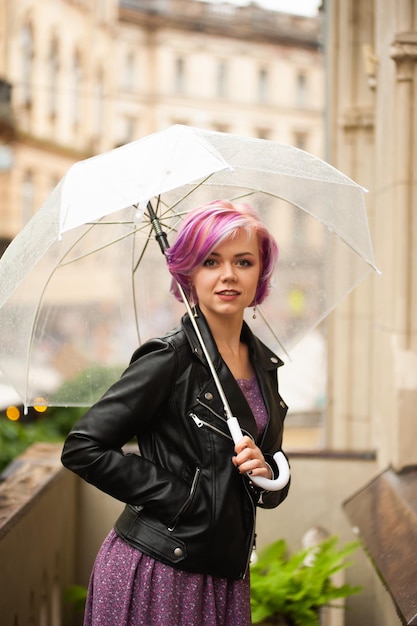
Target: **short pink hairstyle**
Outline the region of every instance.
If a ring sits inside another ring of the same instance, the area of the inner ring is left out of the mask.
[[[196,208],[188,213],[181,224],[175,240],[166,252],[169,269],[173,277],[171,291],[176,298],[181,301],[181,296],[176,283],[180,284],[188,300],[193,300],[193,295],[189,277],[193,270],[204,262],[214,249],[224,241],[235,236],[240,229],[256,233],[259,244],[261,267],[260,276],[254,299],[250,306],[254,306],[261,303],[267,296],[271,288],[270,279],[278,258],[278,247],[276,241],[263,224],[256,210],[247,203],[234,203],[223,200],[216,200]]]

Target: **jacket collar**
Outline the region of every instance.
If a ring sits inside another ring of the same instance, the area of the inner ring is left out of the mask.
[[[196,314],[194,318],[208,353],[215,367],[218,368],[221,357],[214,339],[206,320],[200,309],[196,306]],[[193,353],[197,357],[205,364],[207,363],[202,347],[194,329],[194,326],[187,313],[182,317],[182,326]]]

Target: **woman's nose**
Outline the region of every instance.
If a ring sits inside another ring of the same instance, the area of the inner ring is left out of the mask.
[[[235,280],[236,278],[236,274],[234,266],[232,263],[225,263],[222,268],[222,272],[221,277],[223,281],[231,280]]]

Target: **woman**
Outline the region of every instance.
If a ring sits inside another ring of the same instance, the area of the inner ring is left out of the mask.
[[[256,506],[274,508],[287,496],[288,486],[279,492],[262,492],[249,480],[253,476],[272,477],[278,472],[272,455],[281,448],[284,417],[287,409],[276,388],[279,359],[253,335],[243,320],[244,310],[261,302],[268,295],[270,278],[278,255],[276,244],[250,205],[217,201],[192,211],[185,219],[174,243],[166,253],[173,280],[173,294],[179,298],[178,283],[195,306],[196,320],[231,407],[245,435],[235,446],[229,434],[222,404],[188,315],[183,316],[180,327],[163,337],[148,341],[134,353],[130,365],[121,377],[74,427],[66,440],[62,456],[63,464],[103,491],[126,503],[125,509],[101,547],[91,577],[84,621],[85,626],[245,626],[251,624],[248,566],[254,543]],[[121,447],[136,436],[141,454],[124,454]]]

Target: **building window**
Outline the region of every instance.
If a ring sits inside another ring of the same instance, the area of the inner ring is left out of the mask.
[[[260,103],[264,103],[268,101],[268,85],[269,79],[267,69],[263,68],[258,71],[258,100]]]
[[[255,131],[256,137],[260,139],[269,140],[271,135],[271,130],[267,128],[257,128]]]
[[[34,188],[33,175],[32,171],[28,170],[24,174],[21,187],[21,220],[23,225],[27,224],[31,218],[33,214],[34,210]]]
[[[126,57],[124,65],[123,82],[123,88],[128,91],[133,91],[135,84],[135,58],[133,52],[129,52]]]
[[[99,137],[103,130],[104,122],[104,100],[105,98],[104,81],[102,69],[100,69],[97,74],[96,80],[94,86],[94,100],[93,123],[94,126],[93,131],[94,137]]]
[[[22,71],[23,103],[26,106],[30,106],[32,101],[32,85],[33,63],[34,49],[32,28],[28,25],[24,25],[21,34],[22,56]]]
[[[107,17],[107,4],[106,0],[97,0],[96,5],[96,15],[99,21],[100,20],[105,21]]]
[[[175,83],[174,87],[176,93],[184,93],[185,89],[185,62],[182,57],[178,57],[175,61]]]
[[[228,71],[227,63],[224,61],[220,61],[217,66],[217,82],[216,89],[217,97],[223,98],[227,96]]]
[[[49,86],[49,101],[48,99],[49,114],[51,117],[55,117],[57,113],[57,105],[58,83],[59,61],[58,62],[59,53],[57,40],[53,39],[50,45],[50,48],[48,60]]]
[[[306,107],[308,98],[307,97],[307,75],[303,72],[298,72],[296,79],[296,103],[297,107]]]
[[[173,118],[171,122],[172,125],[177,125],[175,124],[182,125],[190,125],[190,123],[188,120],[179,118]]]
[[[59,183],[60,182],[60,178],[58,176],[54,175],[53,174],[50,178],[50,180],[49,189],[50,189],[49,193],[53,193],[52,192]]]
[[[226,124],[219,123],[215,123],[212,125],[212,129],[217,132],[225,133],[229,133],[230,131],[230,129],[228,125]]]
[[[293,136],[294,138],[293,145],[297,148],[307,151],[308,147],[308,135],[306,132],[300,131],[296,131]]]
[[[72,78],[72,103],[71,110],[72,122],[75,127],[79,123],[81,116],[81,94],[82,76],[82,72],[80,56],[78,52],[76,52],[73,59]]]
[[[134,140],[135,136],[135,121],[133,118],[129,117],[125,117],[124,122],[123,136],[123,140],[122,142],[123,144],[132,142]]]

